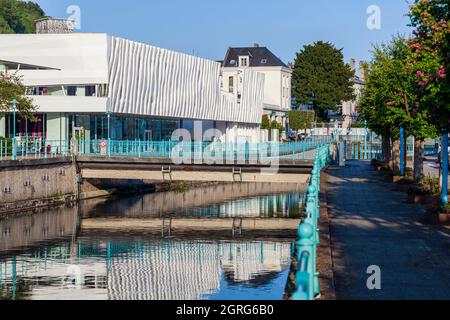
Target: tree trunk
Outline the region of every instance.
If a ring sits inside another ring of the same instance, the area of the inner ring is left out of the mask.
[[[394,171],[399,171],[400,169],[400,141],[397,139],[392,142],[392,166],[391,166]]]
[[[383,136],[382,143],[383,160],[386,161],[389,165],[391,164],[392,156],[391,144],[390,137],[388,136]]]
[[[424,140],[416,139],[415,138],[414,147],[415,145],[414,154],[414,178],[417,182],[418,181],[422,180],[424,177],[424,147],[425,145]]]

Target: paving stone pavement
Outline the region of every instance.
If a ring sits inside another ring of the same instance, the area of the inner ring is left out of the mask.
[[[337,299],[386,300],[427,299],[446,300],[450,299],[450,228],[426,225],[423,221],[426,207],[406,203],[406,193],[395,192],[393,184],[384,182],[381,178],[371,167],[369,162],[348,162],[347,168],[330,168],[327,173],[328,185],[328,196],[331,218],[331,234],[334,275]],[[368,290],[367,285],[367,268],[373,265],[379,266],[381,270],[381,290]]]

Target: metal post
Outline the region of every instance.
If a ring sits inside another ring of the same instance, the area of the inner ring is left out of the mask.
[[[110,121],[111,115],[112,113],[110,112],[105,113],[107,114],[108,122],[108,145],[107,149],[108,153],[108,157],[111,157],[111,146],[110,129]]]
[[[405,139],[404,128],[400,128],[400,171],[402,176],[406,175],[405,174]]]
[[[448,206],[448,178],[449,170],[448,172],[449,163],[448,158],[449,154],[448,149],[449,144],[448,143],[448,135],[446,132],[442,137],[441,159],[442,163],[442,204],[446,206],[447,204]]]
[[[367,134],[368,136],[367,120],[365,120],[365,132],[364,149],[364,158],[366,161],[368,157],[367,152],[367,145],[368,141],[367,141],[368,139]]]
[[[13,146],[12,147],[12,160],[17,160],[17,156],[16,141],[16,118],[17,100],[15,99],[12,100],[13,114],[13,137],[12,142]]]
[[[311,224],[307,223],[302,223],[299,228],[298,233],[300,239],[297,243],[297,247],[298,251],[297,253],[299,268],[296,278],[296,292],[293,296],[293,300],[314,300],[314,288],[313,259],[312,259],[314,243],[313,237],[314,235],[314,228]],[[302,266],[303,258],[306,263],[302,271]]]

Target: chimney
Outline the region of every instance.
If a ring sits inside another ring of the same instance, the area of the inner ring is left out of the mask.
[[[254,45],[252,45],[256,48],[259,48],[260,46],[260,44],[258,43],[254,43]]]
[[[349,64],[351,69],[355,74],[356,72],[356,63],[355,59],[351,58]]]
[[[74,23],[72,20],[62,19],[47,17],[47,18],[36,20],[35,19],[36,31],[37,34],[53,34],[72,33],[74,29]]]
[[[360,61],[359,64],[359,78],[361,81],[365,81],[367,76],[368,71],[367,69],[367,65],[365,61]]]

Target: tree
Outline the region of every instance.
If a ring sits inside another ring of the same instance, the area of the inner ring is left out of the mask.
[[[370,70],[367,77],[366,85],[360,105],[360,111],[365,117],[369,127],[376,133],[383,136],[383,152],[387,160],[392,162],[393,170],[399,170],[400,146],[398,141],[401,127],[405,128],[406,136],[414,135],[418,141],[414,167],[416,179],[421,179],[423,175],[423,140],[434,135],[434,127],[427,122],[428,113],[420,108],[415,74],[411,70],[411,65],[406,62],[409,52],[404,39],[400,37],[394,37],[390,43],[374,46],[373,59],[369,66]],[[392,137],[393,146],[391,147],[389,142]],[[405,140],[405,160],[406,158],[406,138]],[[391,148],[393,157],[391,158]]]
[[[13,99],[17,99],[17,111],[22,117],[27,118],[33,118],[33,113],[37,108],[32,102],[31,98],[24,96],[25,90],[25,86],[22,84],[21,79],[18,75],[5,72],[0,72],[0,112],[10,112],[12,109],[12,103]]]
[[[293,95],[296,105],[299,106],[306,104],[313,106],[315,111],[321,119],[326,119],[326,111],[329,110],[337,111],[337,106],[344,101],[352,100],[354,97],[353,84],[354,86],[354,74],[349,65],[344,64],[344,59],[342,51],[335,48],[331,43],[319,41],[311,45],[304,46],[304,49],[297,53],[293,72],[292,83]]]
[[[31,2],[27,2],[15,0],[0,0],[0,33],[35,33],[35,25],[34,21],[38,19],[43,18],[45,14],[38,4]]]
[[[436,126],[440,133],[450,133],[450,77],[448,77],[450,70],[450,4],[447,0],[416,0],[410,8],[411,25],[416,29],[413,33],[414,37],[408,41],[410,52],[410,56],[408,61],[413,67],[412,71],[415,75],[422,109],[427,110],[427,120],[431,123]]]
[[[265,130],[269,130],[270,128],[270,119],[268,115],[263,115],[261,126],[261,128]]]

